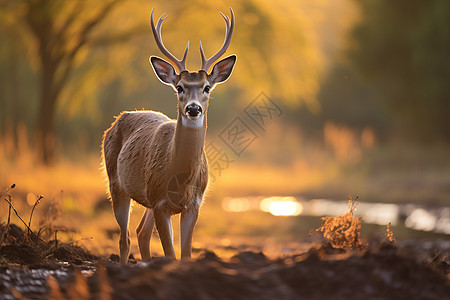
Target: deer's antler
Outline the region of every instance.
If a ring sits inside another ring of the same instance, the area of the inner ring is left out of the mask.
[[[152,29],[155,39],[157,45],[160,50],[177,68],[180,73],[187,70],[186,67],[186,60],[189,47],[189,41],[188,41],[182,60],[179,60],[172,54],[166,49],[162,41],[161,34],[161,27],[164,20],[168,17],[165,12],[160,18],[159,18],[155,29],[153,18],[154,7],[151,13],[151,25]]]
[[[208,72],[208,70],[212,64],[220,58],[226,51],[231,41],[232,35],[233,35],[234,27],[235,22],[234,13],[231,7],[230,6],[231,16],[231,22],[227,15],[224,15],[221,11],[220,13],[224,19],[226,23],[226,30],[225,39],[223,44],[220,50],[209,59],[206,59],[205,54],[204,54],[201,41],[200,42],[200,50],[202,61],[202,65],[201,70]]]

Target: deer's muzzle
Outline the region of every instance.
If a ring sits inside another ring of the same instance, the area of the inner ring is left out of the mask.
[[[197,118],[195,117],[199,117],[202,113],[202,108],[200,106],[193,104],[192,105],[188,105],[186,108],[186,112],[185,110],[187,116]]]

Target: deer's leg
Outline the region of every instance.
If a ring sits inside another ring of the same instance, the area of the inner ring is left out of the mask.
[[[155,221],[154,220],[154,215],[151,209],[147,208],[144,213],[142,218],[136,230],[138,241],[140,251],[142,260],[145,261],[150,260],[151,256],[150,255],[150,242],[152,233],[154,226]]]
[[[129,220],[130,206],[131,199],[126,194],[123,190],[117,188],[115,189],[111,187],[111,195],[115,217],[120,229],[119,250],[120,248],[120,262],[125,265],[128,261],[130,247],[130,235],[128,229]]]
[[[182,211],[181,214],[180,226],[181,232],[181,255],[182,259],[185,258],[190,258],[191,256],[192,242],[193,230],[195,226],[198,216],[199,208],[197,205]]]
[[[168,258],[176,259],[173,244],[173,235],[171,221],[170,217],[171,217],[169,210],[162,208],[154,208],[154,217],[156,226],[163,248],[165,256]]]

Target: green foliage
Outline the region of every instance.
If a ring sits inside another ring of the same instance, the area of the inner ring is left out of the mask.
[[[450,109],[450,55],[450,3],[446,0],[423,1],[419,0],[401,0],[397,1],[381,0],[354,1],[359,4],[362,12],[361,23],[354,28],[353,35],[355,43],[353,48],[349,52],[349,56],[354,66],[365,79],[372,92],[376,94],[392,110],[397,125],[412,138],[422,140],[448,139],[450,135],[450,124],[447,120],[447,116]]]

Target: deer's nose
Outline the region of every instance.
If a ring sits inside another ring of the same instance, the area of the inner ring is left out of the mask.
[[[186,108],[186,114],[193,117],[197,117],[201,115],[202,111],[202,108],[200,106],[193,104],[192,105],[188,105]]]

